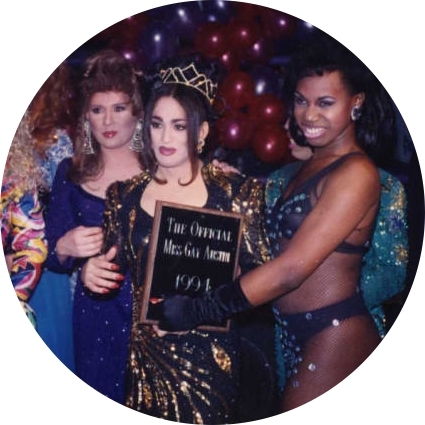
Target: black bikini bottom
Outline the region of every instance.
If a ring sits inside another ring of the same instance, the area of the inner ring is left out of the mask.
[[[359,292],[351,297],[340,302],[314,310],[292,314],[283,314],[278,312],[276,308],[274,310],[277,327],[277,336],[281,346],[282,350],[281,354],[287,378],[293,373],[296,373],[296,365],[302,361],[301,349],[309,339],[323,330],[331,326],[338,326],[345,319],[359,315],[369,314],[362,297]]]
[[[330,326],[338,326],[341,321],[348,318],[359,315],[368,314],[368,311],[365,305],[361,294],[358,293],[353,296],[340,302],[314,310],[310,311],[286,315],[280,313],[275,310],[275,316],[278,323],[281,326],[289,333],[295,335],[299,345],[303,346],[309,339],[324,329]]]

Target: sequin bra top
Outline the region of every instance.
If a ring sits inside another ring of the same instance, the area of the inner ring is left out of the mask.
[[[281,196],[276,202],[274,206],[266,211],[269,234],[270,241],[275,254],[279,252],[280,248],[280,242],[282,238],[291,239],[300,226],[303,221],[308,215],[313,207],[311,197],[313,193],[317,200],[317,186],[321,179],[336,168],[349,156],[356,154],[361,154],[356,152],[345,155],[327,166],[314,175],[309,178],[296,188],[286,197]],[[337,252],[351,254],[365,254],[369,245],[369,241],[362,245],[355,245],[344,240],[335,250]]]

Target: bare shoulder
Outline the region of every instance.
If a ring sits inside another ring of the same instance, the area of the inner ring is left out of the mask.
[[[328,205],[336,202],[340,205],[343,204],[348,208],[354,208],[354,206],[362,204],[367,209],[378,204],[381,190],[380,177],[378,169],[370,158],[365,155],[354,155],[347,158],[327,177],[319,191],[321,200]]]
[[[371,159],[366,155],[354,155],[345,159],[341,165],[335,170],[334,177],[338,180],[343,180],[350,183],[350,186],[361,185],[371,185],[375,188],[379,188],[380,180],[379,170]]]

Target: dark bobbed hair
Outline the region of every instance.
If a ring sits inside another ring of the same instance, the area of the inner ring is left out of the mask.
[[[305,77],[314,76],[321,76],[325,73],[339,71],[348,91],[352,95],[363,92],[366,96],[361,109],[361,116],[355,123],[355,131],[358,144],[378,163],[386,163],[394,145],[395,140],[394,121],[394,112],[390,96],[379,81],[357,56],[336,40],[324,33],[317,33],[314,39],[309,39],[297,49],[291,57],[287,69],[284,86],[284,92],[288,106],[289,126],[291,135],[298,144],[307,145],[304,137],[297,125],[293,116],[294,96],[298,82]]]
[[[202,73],[216,83],[218,74],[216,63],[207,61],[199,55],[190,55],[170,59],[156,64],[150,74],[145,75],[144,88],[145,88],[144,95],[145,100],[144,139],[145,148],[142,154],[144,168],[152,174],[154,180],[162,184],[166,184],[165,180],[158,179],[155,175],[157,167],[157,162],[152,147],[152,143],[150,131],[150,125],[154,108],[158,101],[164,97],[170,97],[176,100],[185,111],[187,122],[189,156],[191,163],[192,174],[190,180],[184,183],[180,182],[181,185],[188,185],[195,179],[198,169],[198,160],[200,156],[197,151],[199,129],[204,121],[211,125],[215,122],[216,116],[209,100],[201,92],[189,85],[177,83],[163,83],[159,71],[171,67],[179,67],[184,68],[192,63],[194,63],[198,72]]]
[[[104,165],[100,154],[100,145],[92,135],[92,145],[95,153],[91,155],[83,154],[84,138],[83,124],[85,120],[85,116],[88,110],[91,98],[95,93],[112,91],[124,93],[129,96],[132,106],[132,112],[135,117],[141,117],[143,112],[143,105],[141,93],[141,78],[142,74],[134,62],[126,58],[121,54],[113,50],[108,49],[99,52],[86,60],[79,87],[79,118],[75,144],[75,152],[73,158],[73,164],[70,171],[70,177],[74,183],[80,184],[97,176],[103,169]]]

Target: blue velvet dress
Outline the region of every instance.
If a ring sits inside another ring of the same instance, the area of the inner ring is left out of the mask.
[[[81,282],[77,280],[74,295],[73,314],[75,362],[75,373],[85,382],[101,393],[114,400],[119,402],[123,401],[124,368],[127,357],[127,343],[130,329],[132,300],[129,285],[124,284],[114,298],[100,298],[86,292]],[[70,259],[62,265],[58,260],[54,248],[59,238],[69,230],[79,226],[101,226],[105,207],[104,200],[85,191],[82,187],[71,182],[66,177],[71,164],[71,159],[66,159],[58,167],[52,191],[50,205],[47,215],[47,227],[46,231],[50,249],[47,261],[47,266],[56,273],[63,273],[67,276],[79,269],[85,260]]]

